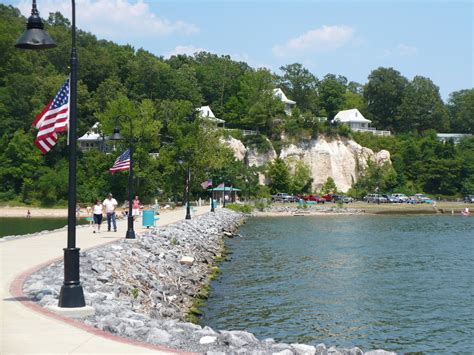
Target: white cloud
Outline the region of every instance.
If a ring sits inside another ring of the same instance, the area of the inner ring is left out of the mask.
[[[405,44],[401,44],[397,46],[397,48],[398,54],[402,56],[412,56],[417,54],[418,53],[418,49],[416,47],[412,46],[404,45]]]
[[[354,38],[354,29],[348,26],[324,26],[321,28],[311,30],[295,38],[289,39],[285,44],[279,45],[275,45],[273,48],[273,53],[277,56],[281,57],[292,56],[296,56],[318,52],[329,52],[337,49],[349,43]]]
[[[418,50],[416,47],[403,44],[398,44],[395,48],[387,49],[386,48],[384,52],[385,56],[391,56],[393,55],[407,57],[411,56],[415,56],[418,54]]]
[[[91,32],[101,38],[123,42],[127,41],[131,39],[140,38],[164,36],[178,33],[187,35],[198,33],[199,29],[196,25],[187,23],[182,21],[171,21],[158,17],[153,13],[148,4],[141,0],[76,0],[76,24],[78,28]],[[38,5],[38,9],[42,18],[47,18],[49,13],[59,11],[70,20],[71,16],[71,7],[70,2],[62,0],[43,0]],[[31,0],[20,0],[18,6],[24,15],[29,16],[31,9]]]
[[[202,52],[210,52],[210,51],[203,48],[192,46],[194,45],[181,45],[177,46],[164,57],[168,58],[174,55],[183,54],[190,56],[194,55],[195,53]]]

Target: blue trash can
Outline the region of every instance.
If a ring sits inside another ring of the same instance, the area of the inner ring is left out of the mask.
[[[142,226],[147,228],[156,226],[155,225],[155,221],[154,210],[143,210],[142,219]]]
[[[211,203],[212,203],[212,208],[215,208],[213,209],[217,208],[217,202],[214,198]]]

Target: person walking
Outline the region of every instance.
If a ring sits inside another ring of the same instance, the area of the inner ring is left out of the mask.
[[[103,201],[103,205],[105,206],[107,222],[108,230],[110,233],[111,229],[111,225],[113,225],[114,232],[116,232],[117,231],[115,210],[118,204],[111,193],[109,193],[107,198]]]
[[[103,215],[103,206],[100,200],[98,198],[92,210],[93,212],[93,218],[94,228],[93,233],[100,233],[100,229],[102,221]]]
[[[135,221],[138,216],[139,216],[140,212],[140,201],[138,197],[139,196],[135,196],[135,198],[132,203],[132,212],[133,220]]]

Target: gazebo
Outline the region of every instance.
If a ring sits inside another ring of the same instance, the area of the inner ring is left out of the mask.
[[[234,202],[240,199],[238,195],[241,191],[241,189],[236,188],[232,186],[228,186],[222,187],[219,186],[212,189],[210,189],[212,195],[212,199],[214,200],[223,201],[224,198],[226,198],[226,202]]]

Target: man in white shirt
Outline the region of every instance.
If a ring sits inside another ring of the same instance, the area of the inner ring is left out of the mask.
[[[109,193],[107,198],[102,202],[105,207],[107,219],[108,231],[111,231],[111,224],[113,224],[114,232],[116,232],[117,231],[116,220],[115,210],[118,204],[116,200],[113,197],[111,193]]]

